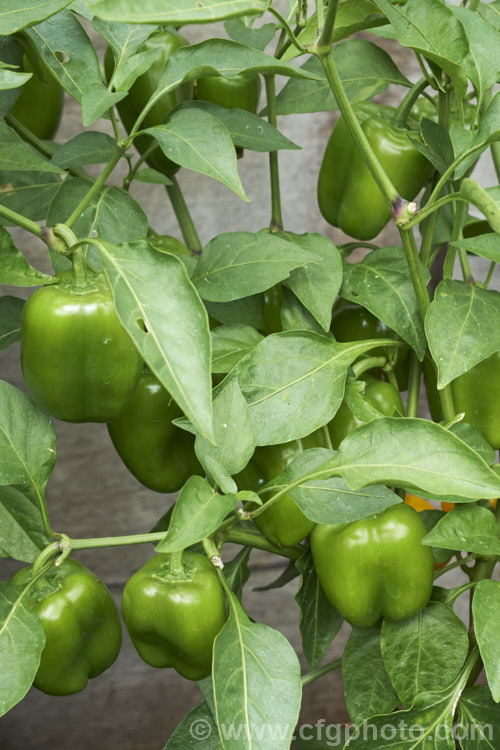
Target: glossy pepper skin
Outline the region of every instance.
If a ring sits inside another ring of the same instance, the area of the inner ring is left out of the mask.
[[[355,144],[342,115],[335,125],[325,150],[318,181],[318,200],[320,211],[328,223],[339,228],[351,237],[362,240],[372,239],[380,232],[390,219],[390,211],[384,198]],[[396,110],[371,103],[361,103],[353,108],[368,141],[399,195],[408,200],[413,200],[432,174],[432,166],[410,141],[406,130],[395,126],[392,119]]]
[[[500,449],[500,352],[497,352],[476,365],[470,370],[452,381],[450,385],[456,413],[465,412],[464,421],[470,424],[478,429],[494,449]],[[442,421],[442,416],[441,406],[436,386],[437,381],[433,363],[426,357],[423,364],[424,376],[431,415],[435,421]]]
[[[426,606],[432,591],[434,566],[431,548],[420,544],[427,532],[423,521],[414,509],[404,504],[398,504],[381,513],[350,524],[331,526],[317,525],[311,536],[311,546],[315,567],[325,595],[349,623],[357,627],[372,627],[382,618],[392,621],[404,620],[414,615]]]
[[[130,89],[128,95],[116,105],[124,126],[129,134],[138,116],[145,106],[157,87],[161,76],[169,59],[176,50],[189,44],[188,40],[178,34],[165,30],[161,30],[150,37],[144,44],[140,51],[159,50],[159,56],[155,59],[146,72],[139,76]],[[175,90],[165,94],[155,103],[142,122],[141,129],[145,129],[164,124],[173,108],[186,99],[192,98],[192,83],[182,85]],[[148,157],[146,161],[150,166],[166,175],[173,175],[180,167],[165,156],[159,146]],[[142,135],[134,138],[134,144],[142,156],[155,142],[154,137],[147,135]],[[108,48],[105,54],[105,70],[107,79],[110,80],[114,67],[113,52]]]
[[[182,556],[184,573],[174,572],[167,554],[157,554],[129,579],[124,588],[122,603],[122,612],[125,624],[135,647],[143,660],[153,667],[164,668],[172,667],[185,678],[191,680],[200,680],[208,676],[211,671],[213,641],[223,626],[227,617],[223,592],[216,570],[208,558],[201,554],[185,551]]]
[[[71,559],[66,559],[58,568],[54,567],[33,585],[27,597],[29,605],[40,618],[46,637],[46,642],[34,683],[37,688],[50,695],[69,695],[79,692],[85,688],[89,679],[96,677],[113,664],[120,650],[122,634],[117,608],[106,586],[86,567]],[[32,567],[19,570],[12,579],[13,584],[24,586],[31,580]]]
[[[34,292],[24,306],[21,328],[21,364],[26,385],[33,399],[43,411],[56,418],[71,422],[109,422],[121,411],[132,394],[141,374],[143,362],[130,337],[123,327],[116,313],[111,293],[102,276],[93,276],[85,286],[75,286],[73,272],[59,273],[59,283],[41,288]]]
[[[287,443],[256,448],[254,455],[248,465],[236,478],[237,483],[240,489],[258,491],[265,484],[280,475],[291,461],[306,449],[320,447],[327,447],[324,435],[322,430],[318,430],[307,437]],[[259,530],[269,541],[278,546],[293,546],[303,540],[312,530],[315,524],[308,519],[289,494],[285,494],[266,511],[253,520]]]
[[[145,486],[157,492],[169,493],[178,491],[191,474],[203,473],[194,453],[194,436],[172,424],[172,420],[182,416],[181,411],[168,392],[150,371],[145,369],[130,399],[118,416],[108,424],[109,433],[116,450],[131,473]]]
[[[56,132],[62,115],[64,96],[64,90],[52,75],[46,66],[40,60],[41,68],[44,73],[44,80],[41,80],[33,69],[27,57],[23,55],[23,68],[25,72],[33,72],[32,77],[25,83],[19,96],[11,110],[11,115],[41,140],[51,140]]]
[[[338,299],[333,309],[331,329],[337,341],[343,343],[351,341],[357,341],[370,339],[385,338],[400,340],[397,334],[361,305],[344,299]],[[409,360],[408,355],[409,349],[401,347],[397,349],[395,360],[395,373],[400,389],[405,391],[408,387],[409,367]],[[367,356],[387,356],[394,353],[394,349],[391,353],[388,348],[381,347],[371,350]]]
[[[380,381],[370,378],[366,384],[364,392],[364,399],[383,416],[392,416],[397,412],[404,415],[404,406],[399,393],[392,384],[386,381]],[[330,435],[333,447],[337,449],[346,436],[355,429],[364,423],[351,410],[344,400],[340,406],[335,416],[328,425]]]
[[[198,79],[196,85],[196,98],[213,103],[225,108],[237,108],[256,113],[261,89],[261,81],[258,74],[242,73],[230,78],[222,76],[214,76]]]

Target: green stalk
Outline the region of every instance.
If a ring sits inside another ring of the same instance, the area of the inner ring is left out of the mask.
[[[172,184],[165,187],[181,230],[186,246],[195,254],[200,254],[202,249],[202,245],[190,213],[179,185],[174,175],[170,177]]]
[[[38,237],[43,241],[45,241],[44,232],[43,228],[37,223],[10,209],[0,204],[0,216],[6,219],[11,224],[13,224],[22,228],[34,235]]]
[[[420,261],[414,235],[412,231],[404,230],[400,228],[400,234],[412,280],[420,311],[421,316],[423,321],[430,303],[429,294],[427,288],[420,272]]]
[[[406,125],[410,112],[421,93],[425,90],[429,84],[426,78],[423,77],[413,85],[398,106],[394,116],[394,121],[397,126],[402,127]]]
[[[283,228],[283,223],[281,201],[279,172],[278,155],[278,151],[270,151],[269,156],[270,182],[271,192],[271,220],[270,225],[271,231],[281,231]],[[272,125],[276,127],[277,120],[276,107],[275,75],[265,75],[265,82],[268,113],[268,120]]]
[[[341,667],[342,665],[342,657],[320,668],[312,671],[305,675],[301,677],[302,685],[305,686],[328,673]]]
[[[181,576],[185,574],[185,571],[183,563],[183,550],[168,553],[168,560],[170,568],[170,573],[175,576]]]
[[[119,145],[115,153],[100,175],[65,222],[67,226],[72,227],[86,208],[91,202],[93,198],[102,188],[123,155],[125,149]]]
[[[274,545],[264,537],[258,537],[255,533],[233,528],[225,538],[223,542],[233,543],[254,548],[273,553],[292,560],[297,560],[304,554],[305,548],[300,545],[293,547],[279,547]]]
[[[335,64],[330,45],[326,50],[322,43],[327,27],[328,16],[330,9],[329,5],[325,27],[319,45],[316,50],[325,72],[328,81],[344,119],[358,150],[363,158],[390,208],[394,217],[400,209],[400,198],[397,191],[388,177],[375,154],[354,112],[351,104],[346,94]],[[362,221],[362,215],[358,218]]]
[[[474,560],[477,559],[477,555],[472,553],[465,557],[461,557],[457,560],[445,566],[434,572],[434,580],[435,580],[451,570],[461,567],[465,564]]]
[[[326,13],[323,29],[321,30],[320,22],[321,18],[321,13],[318,13],[318,29],[321,33],[318,45],[318,50],[327,50],[331,53],[331,46],[333,42],[333,38],[335,23],[339,0],[329,0]]]
[[[500,182],[500,142],[496,141],[490,145],[490,150],[494,166],[498,181]]]
[[[415,352],[411,352],[408,393],[408,400],[406,412],[406,416],[412,418],[417,417],[419,401],[421,381],[421,365]]]
[[[387,363],[387,358],[383,356],[373,356],[364,358],[355,363],[352,367],[355,377],[358,378],[366,371],[372,369],[382,369]]]

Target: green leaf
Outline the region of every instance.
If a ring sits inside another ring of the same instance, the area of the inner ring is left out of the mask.
[[[32,77],[31,73],[16,72],[15,70],[11,70],[6,67],[5,64],[0,61],[0,90],[8,90],[15,89],[27,82]]]
[[[51,419],[40,411],[26,395],[8,383],[0,380],[0,486],[15,485],[35,496],[40,507],[43,502],[43,492],[55,464],[55,432]]]
[[[382,628],[381,649],[386,668],[403,706],[416,708],[428,706],[431,701],[429,696],[441,694],[452,685],[458,676],[467,657],[469,646],[467,629],[464,624],[451,608],[440,602],[431,602],[424,610],[408,620],[392,623],[384,620]]]
[[[219,739],[217,727],[209,707],[204,699],[200,704],[189,711],[177,726],[163,750],[222,750],[222,746]]]
[[[157,552],[171,552],[180,551],[200,541],[214,532],[227,515],[236,507],[236,495],[220,495],[210,486],[206,480],[194,475],[189,478],[181,490],[173,509],[172,515],[166,536],[156,547]]]
[[[102,241],[100,245],[101,261],[112,290],[118,315],[150,368],[199,432],[209,438],[213,439],[210,362],[210,336],[206,311],[180,260],[173,255],[157,251],[145,240],[115,245]]]
[[[230,610],[229,619],[215,640],[213,658],[213,680],[217,722],[224,747],[232,746],[241,750],[269,750],[272,743],[273,750],[288,750],[299,714],[301,695],[300,666],[294,650],[282,634],[264,625],[250,622],[234,594],[229,598]],[[228,740],[227,732],[233,728],[241,733],[238,740]]]
[[[253,17],[248,17],[245,19],[230,19],[224,23],[225,30],[231,39],[253,49],[263,51],[274,37],[276,32],[276,25],[273,23],[267,23],[260,27],[255,28],[247,24],[254,21]]]
[[[496,452],[476,427],[466,422],[461,421],[453,424],[448,428],[471,448],[481,456],[489,466],[494,465],[496,458]]]
[[[344,279],[341,292],[342,297],[362,305],[394,331],[414,349],[421,360],[426,350],[426,341],[420,313],[405,254],[403,248],[390,246],[372,251],[359,263],[355,264],[344,262]],[[429,274],[423,265],[418,265],[424,283],[428,282]]]
[[[24,300],[13,296],[2,296],[0,299],[0,351],[6,348],[16,341],[20,339],[22,313],[24,305]],[[0,229],[0,261],[2,256],[1,249],[1,239],[2,233]]]
[[[109,242],[116,243],[131,241],[144,238],[148,230],[148,219],[141,206],[125,191],[116,187],[104,187],[93,198],[89,204],[79,215],[72,228],[78,239],[84,239],[92,236],[105,239]],[[88,192],[92,183],[84,179],[74,178],[66,180],[61,186],[51,204],[47,219],[49,227],[63,221],[69,216]],[[96,268],[100,263],[98,253],[94,246],[87,246],[87,258]],[[60,256],[55,258],[57,271],[69,266],[68,260]]]
[[[315,669],[323,659],[329,646],[338,632],[343,622],[343,618],[329,602],[323,592],[315,569],[310,549],[296,561],[296,565],[301,575],[301,583],[296,595],[295,600],[301,611],[300,620],[300,629],[304,654],[311,668]]]
[[[325,335],[325,331],[322,327],[309,311],[287,287],[282,286],[281,291],[282,298],[280,314],[281,324],[282,331],[310,331],[318,334]],[[329,331],[327,335],[333,339],[333,334]]]
[[[34,171],[61,174],[62,170],[42,156],[31,146],[27,143],[13,130],[6,124],[3,118],[0,118],[0,170],[27,171]]]
[[[257,439],[257,445],[278,444],[303,437],[328,423],[336,413],[342,400],[348,366],[361,354],[380,344],[374,340],[341,344],[335,342],[329,337],[309,332],[296,331],[274,334],[264,339],[232,370],[232,376],[238,378],[240,387],[249,405]]]
[[[342,259],[338,250],[332,241],[320,234],[310,233],[300,235],[289,232],[280,232],[279,236],[316,255],[320,259],[311,264],[307,264],[292,271],[289,278],[284,281],[285,285],[290,288],[305,307],[315,318],[326,333],[330,330],[333,304],[338,293],[342,282]]]
[[[0,587],[0,661],[2,668],[0,675],[0,716],[4,715],[26,695],[35,677],[40,661],[40,656],[45,644],[45,634],[40,619],[23,601],[24,590],[20,587],[1,582]]]
[[[105,133],[94,131],[85,131],[77,135],[73,138],[62,145],[58,146],[51,160],[55,164],[63,169],[75,167],[79,167],[91,164],[98,164],[107,163],[114,155],[116,151],[116,141]]]
[[[0,171],[0,204],[32,220],[45,220],[52,199],[61,186],[61,178],[59,174],[51,174],[44,172],[24,172]],[[9,221],[0,216],[0,222],[9,226]]]
[[[33,563],[42,550],[52,541],[48,536],[44,528],[43,520],[39,509],[31,497],[14,487],[0,487],[0,556],[8,557],[25,562]]]
[[[325,472],[339,473],[353,489],[358,489],[373,483],[419,490],[424,496],[448,500],[453,494],[463,501],[497,497],[500,493],[500,477],[487,465],[483,459],[454,434],[438,424],[422,419],[381,418],[359,427],[344,439],[334,459],[325,466]]]
[[[478,7],[478,13],[494,28],[498,31],[500,31],[500,4],[497,0],[493,0],[495,1],[489,3],[483,2],[479,2]]]
[[[133,23],[158,23],[179,26],[192,23],[207,23],[250,14],[260,14],[264,12],[269,4],[268,0],[206,0],[202,3],[193,2],[193,0],[148,0],[147,5],[139,7],[136,0],[122,0],[117,4],[116,0],[88,0],[88,7],[97,16],[106,20]]]
[[[137,79],[139,77],[149,69],[160,55],[160,48],[151,49],[145,50],[125,59],[119,57],[120,61],[119,67],[115,67],[110,83],[116,91],[129,91],[132,86]]]
[[[248,353],[264,338],[256,329],[251,326],[245,325],[222,325],[217,327],[211,332],[212,346],[212,373],[227,373]]]
[[[342,675],[346,704],[352,723],[359,724],[370,717],[379,714],[390,714],[400,703],[395,692],[383,661],[381,649],[381,635],[380,628],[353,628],[346,645],[342,659]]]
[[[128,24],[121,22],[106,22],[95,16],[92,19],[92,25],[104,39],[108,42],[114,53],[117,67],[121,61],[131,57],[142,48],[144,44],[151,34],[156,29],[156,25],[150,25],[142,23]]]
[[[461,750],[491,750],[500,745],[500,706],[493,701],[489,688],[485,685],[476,685],[462,693],[457,709],[457,724],[455,730],[456,735],[460,740]]]
[[[51,276],[45,274],[30,266],[24,255],[15,247],[13,239],[9,233],[4,228],[0,227],[0,283],[9,285],[26,287],[37,286],[47,283],[53,283],[55,279]]]
[[[496,703],[500,702],[500,582],[490,580],[484,580],[479,582],[475,589],[473,604],[474,630],[484,665],[489,685],[493,698]]]
[[[145,168],[137,171],[134,176],[134,180],[141,182],[153,184],[171,185],[173,184],[172,180],[165,175],[158,171],[154,169],[150,168]],[[191,259],[194,260],[196,266],[196,259]],[[151,241],[154,242],[153,238]]]
[[[500,541],[498,537],[498,527],[495,516],[490,510],[476,505],[467,505],[453,509],[438,522],[434,528],[423,540],[421,544],[449,549],[466,551],[482,555],[500,555]]]
[[[419,708],[371,717],[355,728],[354,734],[345,746],[345,750],[382,750],[380,743],[381,738],[387,750],[455,750],[456,746],[453,733],[454,695],[428,707]]]
[[[92,43],[76,16],[67,9],[47,21],[26,32],[30,41],[61,85],[74,99],[81,103],[85,89],[93,85],[101,85],[101,77],[99,63],[96,52]]]
[[[210,457],[222,465],[231,477],[244,469],[254,452],[256,443],[254,431],[247,403],[243,396],[236,380],[232,380],[220,392],[214,402],[214,427],[215,445],[201,435],[197,435],[195,443],[195,451],[202,465],[206,468],[206,458]]]
[[[256,114],[242,109],[234,108],[229,109],[203,100],[184,101],[180,109],[198,109],[208,113],[222,121],[230,134],[234,146],[260,152],[269,152],[284,149],[301,149],[301,147],[291,141],[271,124]]]
[[[237,170],[235,152],[229,131],[219,119],[201,109],[190,108],[178,110],[172,114],[165,125],[149,128],[144,131],[156,139],[165,155],[176,164],[208,176],[224,184],[244,200],[248,200],[240,181]]]
[[[462,63],[465,72],[474,85],[477,95],[477,106],[479,107],[488,95],[492,86],[500,80],[500,33],[477,13],[470,9],[450,5],[449,8],[460,21],[463,26],[469,45],[469,51]]]
[[[496,263],[500,263],[500,236],[496,233],[489,233],[466,239],[456,240],[452,242],[453,247],[461,248],[469,252]]]
[[[223,303],[209,302],[205,301],[205,306],[209,314],[218,322],[224,325],[245,325],[253,327],[260,330],[265,329],[264,306],[264,299],[262,294],[256,294],[241,299]]]
[[[424,117],[420,124],[421,139],[416,135],[409,135],[410,139],[413,144],[433,165],[442,175],[454,160],[454,150],[451,138],[447,131],[437,123],[429,119]]]
[[[328,524],[351,523],[386,509],[400,502],[400,497],[384,486],[374,486],[355,491],[349,488],[342,478],[335,477],[325,480],[307,480],[290,492],[293,499],[308,518],[316,523]],[[331,451],[323,448],[312,448],[304,451],[293,460],[280,475],[265,485],[266,492],[278,492],[320,467],[335,454]]]
[[[408,0],[402,5],[396,5],[390,0],[377,0],[377,4],[393,26],[399,43],[420,53],[445,71],[453,81],[458,97],[464,97],[467,87],[467,82],[463,67],[469,48],[469,44],[464,28],[448,6],[440,0]]]
[[[12,36],[0,36],[0,59],[2,63],[12,66],[12,70],[18,71],[22,70],[23,62],[23,50],[19,41]],[[0,90],[0,116],[4,117],[8,114],[21,92],[20,88],[14,89]],[[18,72],[17,75],[23,75]]]
[[[101,84],[89,84],[84,90],[81,97],[83,126],[88,127],[97,119],[104,116],[117,102],[121,100],[127,95],[127,91],[111,92]]]
[[[500,350],[500,293],[493,290],[486,290],[462,281],[446,279],[440,282],[436,290],[435,297],[428,309],[425,320],[425,328],[431,354],[438,367],[438,379],[437,386],[440,390],[457,377],[468,371],[475,365]]]
[[[70,4],[71,0],[2,0],[2,6],[0,10],[0,36],[6,36],[38,23],[51,16]]]
[[[294,243],[289,242],[274,234],[241,232],[222,233],[210,241],[203,250],[193,277],[193,282],[204,299],[216,302],[228,302],[266,290],[288,276],[293,269],[316,261],[319,257],[307,249],[297,247]]]
[[[375,4],[370,0],[344,0],[338,7],[335,19],[335,26],[332,40],[334,43],[351,36],[356,32],[370,29],[387,23],[385,18],[378,10]],[[316,12],[308,18],[305,28],[298,34],[298,41],[303,45],[314,45],[318,38],[318,26]],[[286,61],[293,59],[302,54],[292,43],[281,58]]]
[[[333,50],[334,60],[347,95],[351,102],[357,102],[369,99],[385,90],[391,84],[408,86],[409,82],[400,72],[388,54],[374,43],[359,39],[353,39],[334,46]],[[339,109],[338,105],[327,81],[320,61],[316,56],[312,56],[298,69],[313,76],[320,80],[290,80],[277,96],[277,113],[281,115],[299,113],[309,113]]]

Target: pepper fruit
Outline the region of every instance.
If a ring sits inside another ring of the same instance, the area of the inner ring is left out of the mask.
[[[181,411],[168,392],[150,371],[145,369],[130,399],[118,416],[108,424],[108,430],[115,448],[128,469],[143,485],[157,492],[169,493],[178,491],[191,474],[203,473],[194,451],[194,436],[172,424],[172,420],[182,416]]]
[[[111,293],[103,276],[94,275],[84,284],[75,284],[72,270],[58,274],[58,283],[40,288],[31,295],[24,306],[21,327],[21,364],[26,385],[33,399],[43,411],[56,418],[71,422],[109,422],[121,411],[130,397],[139,379],[143,362],[129,335],[123,327],[116,313]]]
[[[141,48],[140,52],[159,50],[159,54],[144,74],[138,77],[130,89],[127,96],[116,105],[126,131],[130,132],[137,118],[155,91],[169,59],[176,50],[189,44],[188,40],[177,33],[166,30],[162,30],[149,37]],[[172,110],[181,102],[192,97],[192,83],[187,83],[163,95],[151,108],[141,124],[141,130],[164,124]],[[168,176],[175,174],[179,166],[166,157],[159,146],[151,152],[146,160],[149,166]],[[141,135],[134,138],[134,145],[142,156],[157,142],[151,135]],[[107,79],[110,80],[114,69],[113,51],[108,47],[105,54],[104,65]]]
[[[500,449],[500,352],[498,352],[481,361],[467,372],[461,375],[450,383],[454,406],[456,413],[465,413],[464,421],[478,429],[489,443],[495,450]],[[426,356],[423,363],[424,378],[430,411],[434,421],[441,421],[443,417],[437,387],[437,380],[434,365]]]
[[[212,76],[198,79],[196,83],[196,99],[207,101],[228,109],[237,108],[256,114],[261,90],[261,81],[259,75],[254,73],[241,73],[229,78],[222,76]]]
[[[40,664],[33,684],[40,690],[50,695],[69,695],[79,692],[85,688],[89,679],[95,678],[113,664],[120,650],[122,634],[118,611],[111,595],[105,585],[86,567],[72,559],[67,559],[58,567],[54,566],[32,586],[27,596],[28,604],[40,619],[45,633],[46,643],[41,655]],[[12,584],[26,586],[32,578],[32,566],[17,572],[12,579]]]
[[[23,86],[20,94],[13,106],[10,113],[17,120],[41,140],[51,140],[56,132],[62,115],[64,96],[64,91],[42,60],[39,61],[40,67],[44,75],[43,81],[38,76],[27,57],[23,54],[23,72],[33,72],[32,76]]]
[[[326,221],[356,239],[369,240],[379,233],[391,218],[390,210],[378,186],[370,172],[349,131],[345,119],[341,116],[337,121],[327,144],[318,179],[318,201],[320,210]],[[384,170],[400,195],[407,200],[413,200],[432,175],[432,166],[411,142],[407,130],[396,126],[394,122],[395,109],[370,103],[362,103],[354,106],[356,116],[367,139]]]
[[[283,444],[258,447],[246,468],[235,477],[237,483],[240,489],[258,492],[264,484],[276,478],[284,471],[288,464],[304,450],[319,447],[327,447],[323,430],[319,429],[306,437]],[[254,523],[262,534],[272,543],[278,546],[294,546],[304,539],[313,530],[315,523],[309,520],[293,500],[290,494],[285,494],[279,499],[266,511],[254,518]]]
[[[399,393],[392,384],[386,381],[379,381],[373,378],[367,378],[364,395],[366,402],[384,416],[392,416],[398,412],[404,415],[404,406]],[[355,429],[365,423],[351,410],[346,402],[342,401],[337,413],[328,425],[330,435],[333,447],[337,449],[346,436]]]
[[[264,332],[267,334],[277,333],[282,331],[281,310],[283,299],[283,294],[281,284],[276,284],[263,293]]]
[[[425,607],[430,597],[433,583],[433,557],[431,548],[421,545],[421,541],[427,533],[425,525],[417,512],[406,504],[398,504],[385,511],[350,524],[326,525],[317,525],[311,534],[311,548],[315,567],[325,595],[347,621],[357,627],[370,627],[376,624],[381,617],[391,621],[404,620],[411,617]]]
[[[390,328],[361,305],[350,301],[339,298],[335,303],[333,310],[331,329],[337,341],[342,343],[352,341],[357,341],[375,338],[391,338],[400,341],[400,337]],[[408,348],[399,347],[395,353],[387,348],[381,347],[371,350],[367,356],[390,356],[395,358],[394,371],[400,390],[408,390],[409,368]]]
[[[124,621],[133,643],[141,658],[151,666],[159,668],[172,667],[186,679],[198,681],[207,677],[211,671],[213,642],[227,619],[223,590],[214,567],[208,558],[198,553],[186,551],[182,555],[182,570],[172,564],[172,557],[167,554],[157,554],[129,579],[124,588],[122,603],[122,612]]]

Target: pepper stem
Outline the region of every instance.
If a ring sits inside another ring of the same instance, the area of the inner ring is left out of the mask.
[[[170,568],[170,573],[175,576],[181,576],[185,573],[185,569],[183,563],[183,550],[168,553],[168,560]]]

